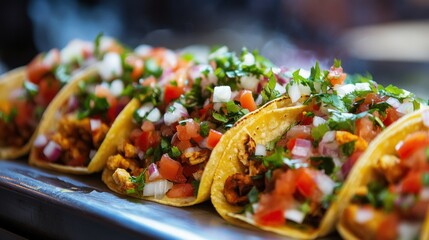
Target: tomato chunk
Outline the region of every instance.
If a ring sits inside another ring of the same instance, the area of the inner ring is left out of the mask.
[[[397,216],[393,214],[389,214],[391,215],[386,216],[383,220],[378,227],[376,234],[376,239],[378,239],[393,240],[398,239],[398,230],[399,220]]]
[[[401,187],[403,193],[405,193],[418,194],[422,188],[422,176],[420,172],[409,172],[405,178],[403,179]]]
[[[182,87],[176,86],[169,84],[168,83],[165,87],[164,92],[164,101],[167,106],[171,101],[179,98],[183,92],[184,92]]]
[[[240,97],[240,105],[244,108],[248,109],[251,112],[257,109],[257,106],[255,102],[251,91],[247,90],[244,90]]]
[[[405,160],[406,159],[414,152],[425,146],[429,146],[429,138],[428,134],[424,131],[420,131],[414,133],[407,136],[403,142],[397,145],[397,153],[401,160]]]
[[[190,197],[194,196],[194,187],[189,183],[180,183],[178,184],[174,184],[172,188],[166,193],[167,197],[172,198],[177,198]]]
[[[296,186],[297,189],[301,195],[307,198],[311,197],[315,191],[317,187],[316,182],[314,181],[312,172],[308,169],[304,168],[300,168],[297,173]]]
[[[159,164],[159,169],[158,169],[162,177],[168,180],[173,181],[175,180],[180,173],[179,170],[181,170],[181,164],[177,161],[174,160],[167,155],[169,154],[165,154],[163,155],[162,155],[161,159],[158,164]]]
[[[214,148],[220,140],[223,134],[215,130],[211,129],[210,129],[207,142],[207,147],[212,148]]]
[[[160,143],[161,137],[159,132],[157,131],[142,131],[140,135],[136,138],[135,143],[135,145],[139,147],[142,151],[147,151],[149,148],[154,147]]]

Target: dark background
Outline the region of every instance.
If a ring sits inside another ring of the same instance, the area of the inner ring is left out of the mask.
[[[0,73],[27,63],[39,52],[48,50],[53,47],[62,48],[73,38],[80,38],[91,40],[100,32],[118,39],[124,43],[133,47],[143,43],[155,46],[163,46],[175,49],[196,44],[214,45],[225,44],[237,52],[244,46],[250,49],[259,49],[261,53],[279,65],[309,68],[318,59],[325,68],[330,65],[334,57],[342,59],[345,70],[350,73],[371,73],[375,80],[385,84],[392,83],[408,89],[423,97],[429,97],[429,65],[429,51],[426,58],[420,59],[405,57],[392,59],[382,54],[376,58],[355,55],[360,49],[351,49],[349,42],[363,40],[368,36],[363,34],[353,38],[344,38],[354,29],[366,26],[403,22],[423,21],[429,31],[429,3],[424,0],[353,0],[349,1],[337,0],[301,0],[297,1],[287,0],[240,0],[236,1],[220,0],[199,1],[195,0],[120,1],[106,0],[68,0],[62,1],[46,0],[18,1],[0,1]],[[394,35],[382,41],[390,42],[396,40]],[[402,46],[408,44],[402,41],[398,44]],[[429,35],[426,43],[429,45]]]

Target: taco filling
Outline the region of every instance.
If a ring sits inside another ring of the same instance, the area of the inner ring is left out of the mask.
[[[223,194],[227,203],[234,206],[242,206],[242,211],[230,214],[260,226],[275,227],[287,225],[301,229],[317,229],[357,159],[365,150],[370,142],[386,127],[406,113],[414,110],[414,106],[420,106],[414,100],[412,94],[393,86],[384,88],[366,77],[360,76],[346,76],[343,72],[338,60],[330,70],[321,72],[317,63],[311,70],[311,75],[305,78],[293,72],[286,89],[290,98],[303,95],[306,87],[311,93],[305,103],[309,107],[301,115],[296,125],[292,125],[285,133],[266,145],[259,144],[249,136],[244,142],[246,153],[237,155],[244,171],[228,176],[223,186]],[[269,117],[268,112],[265,117]]]
[[[39,123],[42,115],[49,104],[59,91],[69,80],[75,71],[88,65],[93,59],[93,47],[92,43],[79,40],[73,40],[62,50],[53,49],[46,53],[40,54],[33,59],[25,68],[26,78],[20,88],[14,89],[10,89],[12,92],[7,100],[0,103],[0,147],[13,147],[18,148],[24,146],[30,139]]]
[[[165,62],[165,56],[172,51],[160,48],[148,48],[144,55],[121,50],[121,53],[111,52],[105,53],[98,67],[98,73],[91,78],[80,80],[78,90],[71,94],[58,113],[58,128],[54,130],[40,134],[35,141],[35,153],[40,160],[50,163],[76,167],[87,167],[89,163],[101,145],[117,116],[132,98],[134,93],[144,85],[154,82],[155,77],[159,77],[162,72],[161,66],[171,64]]]
[[[201,63],[174,71],[168,75],[163,75],[158,83],[151,86],[145,95],[138,97],[141,101],[141,107],[135,111],[133,118],[134,129],[126,140],[123,145],[118,146],[118,153],[108,159],[105,172],[111,180],[108,186],[115,191],[137,197],[174,198],[190,198],[195,200],[205,167],[215,146],[226,131],[243,116],[250,112],[255,110],[265,103],[281,94],[277,89],[285,91],[279,76],[274,73],[270,63],[255,52],[248,52],[245,48],[239,57],[228,51],[225,46],[212,52],[209,56],[207,63]]]
[[[394,154],[387,154],[378,159],[374,166],[374,170],[377,177],[366,185],[358,189],[351,203],[345,210],[343,214],[344,224],[354,235],[361,239],[418,239],[429,205],[429,130],[422,130],[410,134],[396,145]]]

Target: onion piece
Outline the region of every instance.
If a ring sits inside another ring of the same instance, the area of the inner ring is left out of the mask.
[[[217,86],[214,88],[213,97],[213,101],[214,103],[223,102],[227,102],[231,100],[231,94],[232,94],[230,86]]]
[[[406,114],[413,112],[414,108],[414,106],[412,102],[405,102],[401,104],[397,109],[397,111],[401,113]]]
[[[103,80],[111,80],[113,77],[122,75],[123,70],[120,56],[117,53],[109,52],[104,57],[101,63],[98,65],[98,69],[99,73]]]
[[[404,222],[400,222],[398,228],[398,239],[404,240],[408,240],[417,239],[421,228],[421,224],[419,223],[412,222],[408,222],[402,221]]]
[[[43,153],[47,158],[50,162],[55,162],[60,157],[62,150],[60,146],[55,142],[53,141],[49,141],[49,142],[43,150]]]
[[[260,82],[258,78],[252,75],[248,75],[250,76],[242,76],[240,80],[240,86],[243,88],[248,90],[255,91],[259,83]]]
[[[243,56],[243,60],[242,65],[247,66],[251,66],[255,64],[255,58],[252,53],[249,52],[247,53]]]
[[[294,146],[291,152],[294,156],[303,157],[305,158],[306,157],[311,153],[312,146],[311,141],[304,139],[297,138]]]
[[[326,123],[326,120],[325,119],[318,116],[314,116],[313,121],[313,125],[316,127],[325,123]]]
[[[306,214],[301,211],[300,211],[297,209],[286,209],[284,212],[284,218],[300,224],[304,221],[305,217]]]
[[[370,208],[359,208],[356,213],[355,217],[355,221],[358,223],[362,224],[365,223],[373,218],[374,213],[372,209]]]
[[[327,143],[335,141],[336,137],[336,132],[334,131],[329,131],[325,133],[321,141],[322,142]]]
[[[90,127],[92,132],[94,132],[100,129],[100,128],[102,124],[100,119],[90,119]]]
[[[261,144],[257,144],[255,148],[255,155],[258,156],[266,156],[266,148],[265,146]]]
[[[277,82],[274,89],[280,93],[278,94],[282,94],[281,95],[285,93],[286,93],[286,87],[278,83]]]
[[[159,173],[157,165],[155,163],[151,163],[148,167],[149,179],[149,181],[152,181],[160,176],[160,173]]]
[[[47,144],[48,140],[46,136],[42,134],[43,135],[38,135],[33,144],[34,144],[35,147],[38,148],[45,146]]]
[[[153,108],[146,117],[146,119],[152,122],[156,122],[160,120],[161,118],[161,113],[159,109],[157,108]]]
[[[386,100],[386,104],[387,103],[393,107],[393,108],[397,109],[401,104],[399,100],[395,98],[391,97],[390,97]]]
[[[143,196],[153,196],[158,199],[159,199],[163,197],[167,191],[173,187],[173,183],[168,181],[169,180],[157,180],[159,181],[150,182],[146,183],[143,190]]]
[[[171,124],[176,122],[185,117],[186,118],[189,116],[187,111],[185,107],[179,103],[175,102],[172,107],[175,109],[172,112],[168,111],[164,114],[164,123],[168,126],[172,125]]]
[[[422,113],[422,117],[423,123],[425,126],[429,128],[429,110],[424,110]]]
[[[150,45],[142,44],[138,46],[134,49],[134,52],[138,55],[142,57],[145,57],[149,55],[152,50],[152,47]]]
[[[300,99],[301,95],[300,89],[298,84],[292,83],[294,84],[289,85],[288,91],[287,91],[290,98],[292,102],[293,103],[297,102]]]
[[[121,79],[117,79],[113,81],[112,82],[110,86],[110,91],[114,97],[115,95],[116,97],[121,95],[124,89],[124,84]]]
[[[335,183],[330,177],[325,174],[321,172],[317,172],[319,173],[315,176],[315,179],[319,189],[323,194],[325,196],[332,194],[335,187]]]

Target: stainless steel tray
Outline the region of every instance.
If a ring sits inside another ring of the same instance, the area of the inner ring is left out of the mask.
[[[102,183],[100,174],[88,176],[75,176],[32,167],[23,160],[13,161],[0,161],[0,226],[27,238],[60,239],[140,239],[144,238],[175,239],[285,239],[278,235],[260,231],[235,227],[224,221],[216,212],[212,205],[208,202],[195,206],[183,208],[171,207],[136,199],[124,197],[113,193]],[[329,238],[338,239],[337,235]]]

